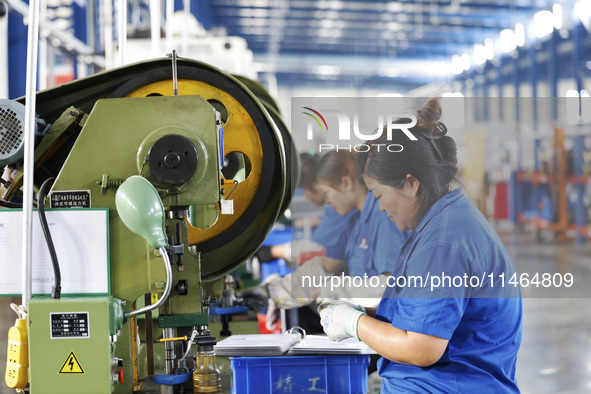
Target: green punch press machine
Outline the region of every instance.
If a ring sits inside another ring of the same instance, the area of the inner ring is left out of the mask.
[[[192,386],[195,392],[219,392],[220,384],[212,349],[217,340],[209,332],[209,308],[213,300],[204,290],[203,283],[223,276],[247,260],[260,246],[280,214],[287,208],[292,192],[293,147],[291,137],[279,116],[275,104],[259,97],[236,78],[204,63],[172,57],[125,66],[36,93],[37,131],[34,159],[34,184],[39,186],[38,207],[41,227],[49,233],[34,232],[34,242],[52,257],[45,271],[33,277],[33,295],[27,305],[13,306],[19,317],[9,334],[6,382],[12,388],[34,394],[133,393],[174,393]],[[22,147],[24,98],[0,101],[0,165],[11,175],[0,198],[0,220],[9,229],[10,215],[24,214],[18,203],[24,178]],[[4,270],[14,269],[20,261],[5,261]],[[162,336],[162,345],[153,345],[155,335]],[[11,294],[0,284],[2,294]]]

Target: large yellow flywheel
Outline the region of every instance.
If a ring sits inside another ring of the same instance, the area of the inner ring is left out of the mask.
[[[217,220],[212,226],[206,229],[200,229],[189,224],[189,243],[193,245],[212,239],[227,230],[243,216],[247,208],[252,204],[261,182],[263,159],[261,143],[257,129],[247,111],[236,99],[226,92],[201,81],[186,79],[179,79],[178,84],[178,95],[199,95],[211,102],[221,103],[227,111],[227,120],[224,125],[224,151],[226,155],[232,152],[239,152],[246,156],[251,165],[251,169],[246,179],[235,186],[231,179],[224,183],[224,197],[232,193],[232,198],[234,202],[234,215],[218,215]],[[125,97],[144,97],[157,95],[168,96],[173,94],[172,83],[168,80],[149,83],[129,93]]]
[[[209,65],[184,59],[178,59],[178,95],[198,95],[209,101],[218,111],[228,115],[223,119],[224,145],[224,155],[239,153],[248,166],[245,172],[246,178],[236,185],[233,179],[224,180],[224,198],[230,194],[234,205],[234,215],[223,215],[219,211],[216,219],[208,226],[194,226],[187,221],[189,232],[188,240],[201,254],[202,279],[206,280],[218,277],[244,261],[256,251],[291,198],[290,171],[292,151],[291,137],[284,127],[280,130],[264,104],[245,86],[235,78]],[[140,97],[173,95],[171,66],[159,61],[150,70],[126,81],[111,93],[110,97]],[[194,208],[200,203],[195,200]]]

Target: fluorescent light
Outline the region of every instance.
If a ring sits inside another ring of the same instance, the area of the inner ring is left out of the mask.
[[[534,21],[535,33],[538,38],[541,38],[548,35],[552,33],[554,28],[554,16],[551,11],[546,10],[542,10],[544,11],[540,11],[534,15]]]
[[[486,39],[485,40],[485,45],[484,43],[486,58],[488,60],[493,60],[495,55],[494,44],[493,40],[489,38],[488,38]]]
[[[458,55],[454,55],[452,58],[452,70],[454,73],[455,74],[461,74],[464,70],[461,57]]]
[[[340,73],[340,67],[331,65],[319,65],[313,67],[313,72],[318,75],[324,76],[339,75]]]
[[[517,41],[516,36],[514,31],[510,29],[505,29],[500,32],[500,48],[502,52],[507,53],[511,52],[515,49],[517,45]]]
[[[574,8],[577,13],[581,19],[586,18],[588,19],[591,14],[591,5],[589,1],[583,0],[581,0],[574,4]]]
[[[391,21],[387,23],[387,29],[390,31],[401,31],[402,27],[401,23]]]
[[[378,70],[378,74],[381,76],[392,78],[397,78],[401,76],[401,74],[400,69],[399,69],[395,67],[387,67]]]
[[[468,70],[470,69],[471,65],[471,60],[469,55],[465,53],[461,55],[461,60],[463,69],[467,71]]]
[[[581,21],[588,32],[591,32],[591,3],[587,0],[581,0],[574,4],[574,10],[578,15]]]
[[[389,13],[399,13],[402,11],[403,11],[401,3],[396,1],[391,1],[387,3],[386,8]]]
[[[476,44],[473,51],[474,53],[474,63],[478,65],[481,65],[485,63],[487,59],[485,46],[481,44]]]
[[[579,92],[576,90],[567,90],[566,95],[566,97],[579,97]]]
[[[343,8],[343,4],[342,2],[337,0],[334,0],[330,2],[328,8],[334,9],[335,10],[339,10]]]
[[[525,43],[525,28],[523,24],[519,23],[515,25],[515,32],[516,42],[517,46],[522,47]]]
[[[563,24],[563,17],[562,8],[560,4],[554,4],[552,13],[553,15],[553,24],[555,29],[561,29]]]

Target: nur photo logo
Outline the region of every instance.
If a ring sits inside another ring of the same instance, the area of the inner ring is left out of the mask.
[[[400,144],[368,144],[367,141],[373,141],[381,137],[385,131],[388,142],[391,141],[394,132],[403,132],[411,142],[417,140],[410,130],[416,125],[417,120],[415,115],[406,113],[400,114],[378,114],[376,120],[377,128],[370,132],[365,133],[361,130],[360,123],[360,117],[358,113],[353,113],[352,117],[346,112],[335,110],[323,111],[324,115],[318,110],[308,107],[301,107],[307,111],[301,113],[310,118],[307,122],[307,139],[311,141],[314,137],[315,130],[319,130],[326,135],[329,131],[329,124],[326,119],[330,119],[333,125],[336,120],[337,130],[337,136],[339,143],[322,143],[318,145],[318,152],[333,150],[344,150],[360,152],[366,152],[372,149],[380,150],[384,149],[390,152],[400,152],[405,148]],[[407,119],[406,123],[392,123],[400,119]],[[353,139],[364,142],[355,144],[351,143]]]
[[[309,107],[302,107],[305,109],[310,111],[314,113],[316,115],[311,114],[307,112],[302,112],[305,114],[309,116],[316,121],[322,131],[323,127],[318,118],[319,117],[322,121],[327,132],[328,130],[328,126],[326,121],[322,115],[317,111]]]

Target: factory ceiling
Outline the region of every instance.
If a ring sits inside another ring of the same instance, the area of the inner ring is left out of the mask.
[[[507,29],[515,30],[517,24],[524,26],[525,35],[533,35],[534,15],[541,11],[552,12],[554,3],[547,0],[440,0],[415,1],[309,0],[210,0],[213,25],[224,27],[228,35],[244,37],[259,63],[265,65],[261,71],[271,72],[284,82],[296,84],[305,82],[338,83],[348,82],[352,85],[380,85],[387,82],[407,89],[429,83],[453,79],[452,56],[466,53],[472,55],[476,44],[484,45],[488,41],[498,50],[500,32]],[[573,1],[562,1],[565,19],[569,19]]]

